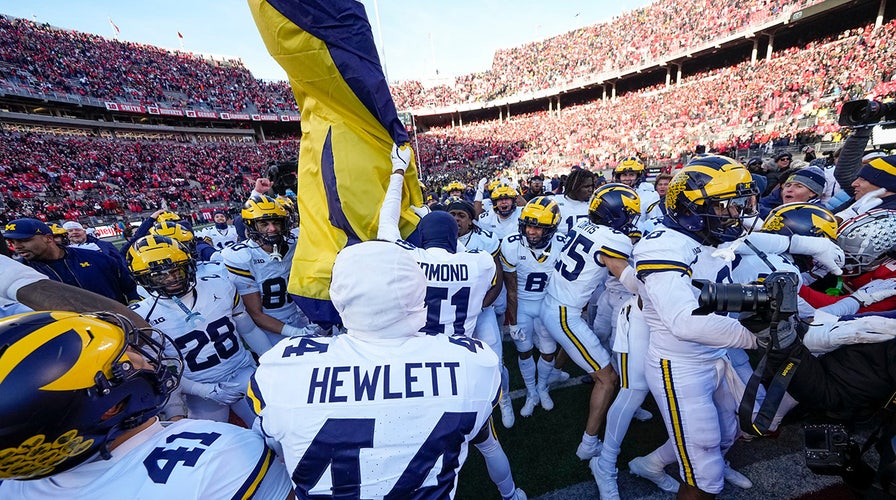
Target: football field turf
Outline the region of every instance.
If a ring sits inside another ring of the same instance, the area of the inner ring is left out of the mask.
[[[579,460],[575,453],[583,432],[587,413],[587,404],[592,385],[579,382],[583,371],[569,362],[565,368],[572,376],[567,383],[551,392],[555,405],[554,410],[546,411],[539,406],[529,419],[518,415],[525,398],[525,391],[517,369],[516,356],[512,343],[504,342],[505,362],[511,374],[511,390],[517,423],[509,430],[501,425],[500,409],[495,408],[493,418],[499,439],[509,458],[515,482],[532,499],[597,499],[599,495],[586,461]],[[727,483],[719,498],[738,499],[840,499],[859,498],[847,490],[839,477],[815,475],[806,468],[803,456],[803,438],[800,423],[790,423],[782,427],[779,437],[737,442],[727,456],[733,467],[752,480],[754,488],[742,490]],[[619,489],[621,498],[669,499],[675,496],[661,491],[649,481],[630,475],[627,464],[630,459],[650,452],[666,440],[666,432],[652,397],[648,396],[643,407],[654,414],[654,418],[646,422],[633,421],[625,438],[617,466],[619,470]],[[489,478],[481,454],[470,445],[468,457],[460,474],[456,498],[464,500],[501,500],[496,488]],[[666,472],[678,478],[678,464],[667,467]],[[866,461],[876,466],[876,457],[866,457]],[[862,498],[891,498],[880,494]]]

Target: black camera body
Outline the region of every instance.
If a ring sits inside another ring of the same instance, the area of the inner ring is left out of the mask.
[[[849,472],[855,462],[858,446],[844,425],[826,423],[824,424],[808,424],[804,425],[805,447],[805,458],[807,466],[812,472],[822,475],[842,475]]]
[[[885,128],[896,126],[896,102],[885,103],[873,100],[853,100],[843,104],[838,120],[838,124],[842,126],[855,128],[872,126],[878,124]]]
[[[776,317],[781,319],[790,317],[798,312],[797,298],[799,283],[799,278],[796,273],[776,271],[770,274],[761,283],[745,284],[736,284],[716,283],[705,280],[693,280],[693,285],[700,289],[700,294],[698,298],[699,307],[692,312],[697,315],[704,315],[714,312],[751,312],[762,313],[771,312]]]

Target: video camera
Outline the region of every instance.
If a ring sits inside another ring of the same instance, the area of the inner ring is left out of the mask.
[[[847,127],[866,127],[878,124],[885,128],[890,128],[896,125],[896,102],[883,103],[879,101],[862,99],[850,101],[843,104],[838,121],[839,125]]]
[[[785,319],[797,313],[797,298],[799,283],[799,278],[796,273],[775,271],[769,275],[763,282],[751,284],[734,284],[716,283],[705,280],[693,280],[693,284],[701,291],[698,299],[699,307],[692,312],[696,315],[706,315],[713,312],[739,312],[770,313],[769,318]]]
[[[275,163],[269,166],[265,173],[265,177],[271,180],[273,191],[278,195],[285,195],[287,190],[291,190],[293,193],[297,192],[297,160],[288,160]]]

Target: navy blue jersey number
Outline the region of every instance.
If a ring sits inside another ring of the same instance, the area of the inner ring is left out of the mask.
[[[292,478],[300,498],[311,498],[310,493],[329,468],[333,494],[313,496],[319,499],[360,499],[361,470],[360,449],[374,447],[375,419],[331,419],[326,421],[313,440],[292,474]],[[466,438],[473,430],[477,414],[473,412],[456,413],[447,411],[441,417],[429,435],[401,474],[390,492],[385,495],[384,499],[433,498],[447,498],[454,486],[454,482],[459,466],[459,457],[462,445]],[[441,456],[441,469],[437,476],[437,484],[423,488],[423,483]]]

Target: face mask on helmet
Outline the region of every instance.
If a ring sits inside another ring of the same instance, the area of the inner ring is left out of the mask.
[[[136,281],[151,294],[158,297],[180,297],[191,291],[196,285],[196,267],[195,262],[189,252],[173,239],[161,236],[148,235],[136,241],[129,250],[127,257],[128,266]]]
[[[524,240],[529,247],[535,249],[542,249],[547,247],[557,230],[560,220],[559,205],[547,197],[535,197],[523,208],[519,220],[519,233],[524,236]],[[541,229],[532,231],[530,228]]]
[[[742,165],[731,159],[723,156],[708,155],[695,158],[671,180],[666,197],[667,216],[677,225],[700,239],[703,244],[714,245],[740,237],[744,232],[744,219],[754,215],[755,197],[757,191],[749,173]]]
[[[630,156],[621,160],[613,172],[613,179],[614,183],[620,183],[634,187],[641,182],[645,168],[643,163],[636,157]]]
[[[493,210],[502,217],[506,218],[513,214],[516,208],[515,201],[518,195],[515,189],[506,184],[501,184],[491,191],[491,198],[493,205]],[[501,202],[501,200],[509,200],[507,201]]]
[[[278,247],[289,238],[291,228],[289,224],[290,218],[288,211],[276,200],[267,196],[254,197],[246,202],[242,211],[242,216],[245,223],[248,238],[262,245]]]
[[[0,448],[3,452],[0,480],[22,480],[44,478],[70,469],[99,454],[108,459],[107,445],[124,431],[135,428],[159,413],[178,384],[182,370],[182,360],[165,356],[165,347],[170,340],[155,329],[138,330],[126,317],[110,313],[79,314],[59,311],[44,311],[8,317],[0,321],[0,345],[6,346],[5,355],[0,358],[0,372],[7,374],[0,383],[16,388],[3,391],[0,415],[5,431],[0,434]]]
[[[624,184],[613,183],[604,185],[595,191],[589,204],[589,220],[594,223],[610,227],[615,230],[629,234],[633,232],[641,213],[639,196],[635,190]]]
[[[842,268],[844,276],[856,276],[873,271],[889,259],[896,258],[896,210],[875,209],[850,220],[843,224],[839,229],[836,243],[844,250],[845,264]]]

